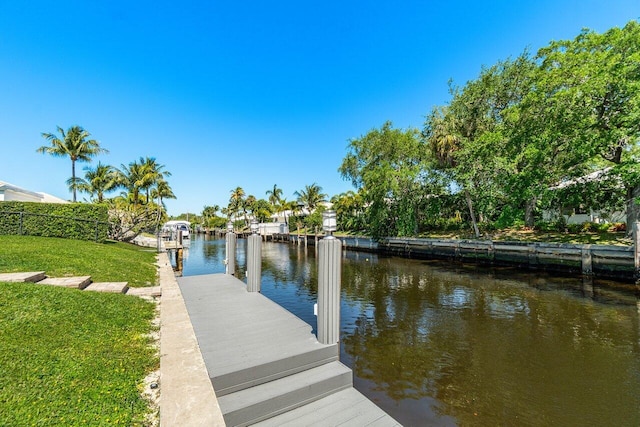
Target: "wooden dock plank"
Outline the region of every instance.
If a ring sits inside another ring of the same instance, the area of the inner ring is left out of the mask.
[[[321,345],[312,333],[311,326],[259,293],[248,293],[243,282],[232,276],[221,274],[180,277],[178,281],[206,364],[216,392],[223,395],[238,388],[273,379],[280,373],[289,374],[338,359],[338,345]]]
[[[282,414],[254,424],[260,427],[296,427],[301,426],[314,427],[366,425],[390,426],[389,427],[401,425],[355,389],[351,388],[333,394],[311,403]]]
[[[338,361],[338,345],[321,345],[312,333],[311,326],[261,294],[247,292],[245,284],[235,277],[223,274],[206,275],[179,277],[178,281],[198,343],[227,425],[247,425],[262,421],[279,420],[273,425],[288,422],[292,425],[304,425],[317,419],[318,408],[325,408],[322,417],[326,421],[317,425],[337,425],[364,426],[374,423],[384,426],[398,426],[397,422],[352,387],[352,371]],[[341,394],[348,389],[349,394]]]

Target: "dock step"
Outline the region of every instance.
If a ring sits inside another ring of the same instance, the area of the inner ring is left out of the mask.
[[[299,343],[282,343],[280,354],[270,360],[264,360],[258,364],[251,364],[247,366],[241,356],[224,368],[220,367],[217,374],[210,373],[211,380],[218,396],[222,396],[272,381],[329,363],[338,361],[338,346],[319,346],[313,350],[302,352]],[[264,347],[263,342],[257,342],[255,352],[261,352],[260,346]]]
[[[338,392],[293,410],[254,424],[260,427],[297,427],[303,425],[307,427],[355,426],[396,427],[401,425],[394,419],[359,392],[352,387]]]
[[[278,415],[318,400],[337,392],[352,387],[352,371],[341,363],[336,361],[285,377],[217,398],[227,426],[246,426]]]

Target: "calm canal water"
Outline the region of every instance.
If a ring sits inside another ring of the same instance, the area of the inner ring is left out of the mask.
[[[341,330],[341,361],[353,369],[355,387],[406,426],[444,425],[577,426],[640,426],[640,303],[634,285],[611,282],[583,283],[581,278],[563,278],[513,269],[495,269],[436,261],[413,260],[346,251],[343,258]],[[263,243],[262,293],[315,327],[316,320],[312,310],[318,293],[315,249],[279,243]],[[183,276],[224,272],[224,240],[195,236],[184,256]],[[245,239],[239,239],[236,276],[245,281]]]

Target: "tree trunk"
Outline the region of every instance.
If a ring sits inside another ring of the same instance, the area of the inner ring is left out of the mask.
[[[627,237],[632,235],[633,226],[636,221],[640,220],[640,205],[634,201],[640,197],[640,185],[633,187],[627,188],[627,208],[626,217]]]
[[[76,193],[75,174],[75,160],[72,159],[72,178],[73,196],[73,202],[76,202]]]
[[[475,235],[476,239],[480,237],[480,235],[475,215],[471,198],[470,193],[465,188],[465,196],[469,210]]]
[[[526,202],[525,209],[525,226],[530,227],[532,227],[531,228],[535,226],[535,214],[534,216],[535,207],[537,200],[535,196]]]

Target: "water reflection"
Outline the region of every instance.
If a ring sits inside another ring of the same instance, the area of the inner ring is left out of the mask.
[[[512,269],[490,269],[473,266],[380,257],[366,253],[344,252],[342,281],[341,360],[353,369],[355,386],[405,425],[640,425],[640,305],[634,286],[610,282],[606,283],[528,273]],[[262,292],[315,327],[312,307],[316,300],[317,273],[314,249],[284,244],[264,243]],[[203,249],[197,249],[194,240],[184,271],[185,275],[202,274],[200,263],[221,263],[224,258],[224,241],[201,241]],[[237,277],[244,279],[244,240],[238,240]],[[196,260],[195,252],[203,253],[202,260]],[[217,268],[206,272],[223,272],[224,268]]]

